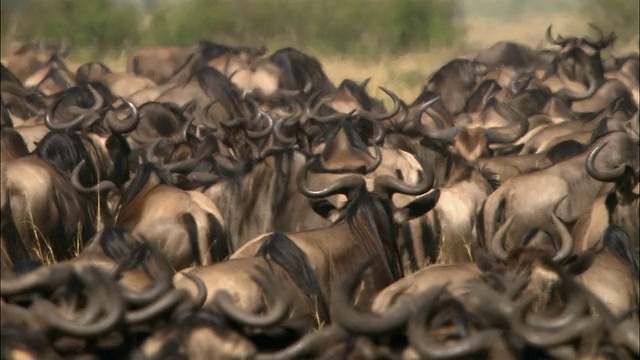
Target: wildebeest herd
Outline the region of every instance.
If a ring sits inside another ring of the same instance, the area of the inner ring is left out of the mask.
[[[335,87],[316,58],[290,47],[269,54],[265,49],[223,46],[206,40],[189,47],[148,47],[131,56],[127,72],[116,73],[100,62],[85,63],[72,73],[63,60],[69,48],[25,42],[2,60],[1,297],[1,350],[6,359],[115,358],[150,359],[281,359],[304,358],[341,359],[537,359],[636,358],[640,355],[638,286],[639,186],[638,53],[605,61],[601,56],[617,38],[594,27],[597,37],[562,36],[547,30],[548,49],[535,49],[515,42],[501,42],[470,57],[453,59],[434,72],[415,101],[407,102],[385,87],[391,106],[369,95],[366,81],[346,79]]]

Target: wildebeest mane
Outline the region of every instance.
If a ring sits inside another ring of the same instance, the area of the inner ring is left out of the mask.
[[[501,89],[500,85],[493,79],[489,79],[482,82],[471,95],[467,100],[463,112],[473,112],[481,110],[481,106],[485,100],[485,97],[489,94],[495,89]]]
[[[201,40],[198,44],[197,50],[202,56],[205,61],[210,61],[218,57],[228,53],[234,49],[226,45],[220,44],[205,40]]]
[[[290,186],[290,175],[293,170],[293,150],[288,151],[283,151],[275,154],[275,162],[274,164],[275,180],[273,185],[271,214],[278,214],[283,211],[284,201],[289,190]],[[276,220],[280,218],[284,221],[289,221],[283,217],[276,217]],[[281,228],[278,223],[274,224],[276,229]]]
[[[59,172],[68,180],[71,178],[71,174],[75,167],[83,160],[91,159],[79,135],[71,132],[51,131],[42,138],[34,151],[41,159],[48,163]],[[79,178],[81,183],[86,186],[93,186],[97,181],[97,175],[93,164],[88,162],[80,170]]]
[[[435,92],[428,90],[427,86],[424,86],[421,92],[415,100],[411,103],[411,107],[416,105],[425,103],[429,101],[438,96]]]
[[[539,113],[543,107],[552,97],[551,93],[545,89],[529,89],[505,101],[507,103],[528,117]]]
[[[188,80],[190,82],[195,79],[202,90],[212,99],[218,100],[222,104],[232,117],[244,114],[243,108],[243,104],[235,87],[227,77],[214,68],[206,66],[196,71]]]
[[[121,197],[120,204],[123,206],[132,201],[140,192],[145,186],[149,180],[150,176],[154,174],[158,177],[159,184],[171,185],[172,183],[166,171],[151,163],[143,163],[137,167],[134,177],[128,187],[124,191]]]
[[[324,72],[321,64],[317,59],[291,47],[287,47],[275,51],[269,58],[277,67],[281,69],[283,76],[280,81],[285,81],[279,86],[289,89],[302,89],[306,86],[305,81],[311,81],[312,89],[316,91],[320,91],[324,94],[333,90],[333,86]]]
[[[632,241],[626,231],[619,226],[611,223],[606,229],[602,236],[603,246],[610,251],[620,260],[630,267],[630,269],[635,277],[638,278],[640,273],[640,262],[637,248],[633,249]]]
[[[120,227],[106,227],[98,238],[94,238],[91,242],[98,241],[98,244],[106,256],[120,264],[124,270],[134,268],[143,262],[149,252],[149,245],[144,241],[135,237]],[[84,247],[87,247],[91,244],[88,244]]]
[[[275,232],[264,242],[258,251],[255,256],[264,258],[273,261],[284,269],[289,275],[295,283],[304,293],[315,297],[319,314],[321,318],[328,322],[330,318],[328,305],[317,278],[310,264],[307,256],[292,240],[282,233]]]
[[[365,89],[358,84],[354,81],[350,79],[344,79],[339,86],[338,89],[343,89],[348,91],[362,107],[364,110],[371,111],[373,107],[373,102],[370,96],[366,93]]]
[[[359,235],[357,241],[361,243],[366,249],[368,254],[375,254],[377,259],[384,267],[388,272],[390,283],[403,277],[402,262],[396,242],[398,230],[389,217],[392,211],[388,200],[383,200],[363,189],[359,194],[349,201],[343,210],[342,214],[336,221],[336,223],[347,222],[351,230]]]

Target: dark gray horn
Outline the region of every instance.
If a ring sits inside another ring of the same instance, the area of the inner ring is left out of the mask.
[[[564,100],[569,101],[579,101],[588,99],[592,97],[596,93],[599,88],[600,83],[590,71],[586,74],[589,85],[588,89],[584,92],[580,93],[568,88],[563,88],[556,93],[556,97],[557,96]]]
[[[514,109],[512,106],[502,103],[497,103],[495,109],[501,117],[509,120],[513,124],[500,128],[488,128],[483,130],[488,142],[491,143],[510,143],[522,137],[528,130],[529,125],[527,117],[519,111]]]
[[[42,287],[54,287],[63,282],[67,281],[73,273],[73,267],[66,265],[56,265],[52,266],[41,266],[25,274],[12,279],[7,278],[3,278],[0,288],[0,295],[3,297],[7,297],[21,294],[32,291],[34,289]]]
[[[508,257],[508,254],[504,247],[504,243],[506,235],[512,224],[515,218],[515,215],[511,215],[507,220],[497,231],[491,241],[491,250],[494,255],[498,260],[506,261]]]
[[[226,290],[218,290],[214,297],[214,303],[225,316],[234,321],[245,326],[260,327],[267,327],[275,325],[279,322],[287,315],[291,303],[291,299],[287,290],[280,281],[276,279],[261,268],[256,268],[260,272],[260,276],[251,276],[251,278],[262,290],[268,298],[275,299],[275,304],[268,314],[264,315],[259,315],[249,314],[237,308],[237,306],[231,295]]]
[[[348,333],[338,326],[331,324],[317,331],[309,333],[296,342],[286,348],[276,352],[268,354],[257,354],[255,360],[286,360],[298,358],[305,358],[305,356],[313,355],[320,352],[328,347],[338,343],[347,339]]]
[[[595,161],[597,157],[600,152],[608,143],[603,143],[590,152],[586,160],[586,169],[588,174],[593,178],[599,181],[606,182],[612,182],[618,179],[624,174],[627,164],[625,163],[618,165],[614,170],[606,171],[598,170],[595,165]]]
[[[138,111],[137,107],[130,101],[123,98],[119,98],[129,107],[131,114],[128,118],[130,121],[120,124],[113,110],[109,111],[105,116],[105,119],[109,128],[110,128],[113,133],[121,134],[130,132],[134,130],[137,126],[139,122],[139,118]]]
[[[259,110],[258,111],[258,115],[256,120],[263,117],[267,119],[267,126],[263,129],[259,131],[253,131],[248,129],[245,129],[247,136],[251,139],[258,139],[263,138],[269,135],[273,129],[274,123],[273,118],[269,115]]]
[[[307,180],[307,173],[310,165],[310,161],[308,161],[299,171],[297,178],[297,183],[299,191],[304,195],[311,198],[322,198],[337,194],[342,194],[347,195],[357,190],[365,187],[366,185],[365,179],[359,175],[346,175],[324,189],[317,190],[313,190],[308,187]]]
[[[421,172],[421,181],[415,185],[411,185],[396,177],[391,175],[383,175],[377,176],[374,180],[374,190],[377,194],[385,196],[390,199],[394,193],[399,193],[409,195],[420,195],[432,188],[435,178],[433,171],[427,171],[425,176],[425,172]]]
[[[561,262],[565,259],[570,255],[573,248],[574,243],[573,238],[571,234],[562,220],[556,215],[557,209],[561,203],[568,195],[566,195],[557,203],[555,208],[551,214],[552,220],[558,232],[560,237],[561,245],[557,252],[553,258],[553,261],[557,263]]]
[[[120,291],[123,297],[129,304],[136,305],[145,305],[154,301],[167,292],[172,286],[172,279],[174,274],[174,270],[165,255],[158,250],[155,246],[149,246],[150,254],[150,260],[155,261],[158,269],[158,273],[155,277],[154,282],[150,289],[144,290],[140,292],[131,291],[126,285],[120,284]]]
[[[80,170],[85,164],[86,160],[83,159],[74,169],[71,175],[71,183],[75,190],[79,192],[87,194],[92,193],[97,193],[117,189],[117,186],[112,182],[108,180],[104,180],[90,187],[86,187],[81,184],[79,177]]]
[[[89,112],[82,114],[78,116],[74,119],[70,121],[61,124],[57,124],[52,121],[53,117],[56,110],[61,102],[65,97],[61,96],[48,108],[45,116],[44,123],[51,131],[60,130],[64,131],[65,130],[72,129],[78,126],[84,122],[89,114]]]
[[[380,89],[393,99],[393,107],[391,111],[384,113],[375,113],[368,111],[363,110],[359,111],[360,115],[364,117],[373,122],[389,119],[396,115],[400,110],[401,105],[400,104],[401,102],[397,95],[390,90],[381,86]]]
[[[375,262],[375,256],[370,256],[367,260],[358,266],[345,280],[338,288],[333,290],[331,294],[331,309],[332,319],[344,329],[353,334],[372,336],[388,335],[403,329],[406,325],[412,313],[414,303],[407,304],[404,302],[398,302],[384,314],[376,314],[357,311],[351,306],[353,294],[367,268],[368,268]]]
[[[31,306],[31,310],[39,316],[48,327],[66,334],[79,337],[94,337],[105,333],[113,329],[124,317],[125,304],[122,298],[119,294],[115,281],[97,268],[93,267],[89,267],[81,270],[86,274],[78,274],[83,279],[92,278],[90,285],[94,291],[102,292],[99,298],[106,313],[102,318],[91,324],[81,324],[74,321],[63,318],[59,313],[55,305],[48,301],[43,299],[36,300]],[[87,306],[101,306],[101,304],[90,304]]]
[[[464,358],[482,351],[489,349],[501,336],[501,331],[497,329],[488,329],[482,330],[468,337],[458,340],[453,343],[449,342],[445,343],[438,342],[429,334],[425,323],[436,306],[434,306],[444,287],[440,286],[428,290],[426,300],[418,313],[410,320],[407,332],[410,344],[422,357],[430,359],[451,359]]]
[[[535,328],[529,325],[524,322],[524,312],[536,297],[530,297],[520,302],[522,303],[515,306],[512,314],[509,319],[510,329],[527,343],[531,345],[538,346],[546,348],[560,345],[573,340],[602,326],[602,319],[598,317],[588,317],[577,319],[566,326],[552,331],[545,329]]]

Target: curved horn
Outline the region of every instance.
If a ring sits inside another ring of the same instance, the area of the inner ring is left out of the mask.
[[[529,344],[542,347],[550,347],[560,345],[579,337],[584,333],[595,329],[602,325],[602,319],[598,317],[594,318],[587,317],[575,320],[566,326],[549,332],[548,329],[537,329],[527,325],[524,321],[524,317],[525,309],[536,299],[532,296],[521,302],[523,303],[514,307],[512,315],[509,320],[511,330],[516,333],[525,341]]]
[[[564,88],[556,92],[556,97],[557,96],[564,100],[569,101],[578,101],[588,99],[592,97],[596,93],[599,88],[600,83],[590,71],[586,75],[589,83],[589,87],[586,92],[580,93],[576,92],[573,90],[568,88]]]
[[[210,103],[203,107],[198,106],[199,111],[198,109],[197,116],[201,116],[201,121],[203,125],[204,125],[210,129],[215,130],[218,128],[218,124],[217,124],[210,118],[208,114],[212,106],[221,101],[217,99],[210,102]]]
[[[371,173],[377,169],[381,163],[382,161],[382,153],[381,149],[378,145],[374,144],[374,148],[376,155],[375,154],[375,159],[372,163],[365,167],[363,174],[366,174]]]
[[[130,120],[124,124],[120,124],[116,116],[113,111],[110,111],[106,114],[105,119],[108,126],[111,129],[112,133],[116,133],[121,134],[130,132],[134,130],[137,126],[140,120],[137,107],[131,102],[123,98],[120,98],[129,108],[131,112]]]
[[[515,218],[515,215],[512,215],[498,230],[495,234],[491,242],[491,248],[492,252],[497,259],[504,261],[506,261],[508,257],[508,253],[506,251],[504,247],[504,242],[506,235],[512,224]]]
[[[61,102],[64,98],[64,96],[61,96],[48,108],[45,117],[44,122],[47,127],[52,131],[58,130],[62,130],[62,131],[74,128],[84,122],[89,113],[85,113],[78,116],[74,119],[68,122],[60,124],[56,124],[52,121],[53,115]]]
[[[289,310],[291,300],[286,289],[280,281],[274,281],[273,276],[269,276],[264,269],[256,268],[262,276],[251,276],[251,279],[260,287],[267,297],[275,299],[275,305],[267,315],[257,315],[245,313],[237,307],[231,295],[226,290],[218,290],[214,297],[214,302],[221,312],[230,319],[245,326],[260,327],[267,327],[272,326],[281,321],[287,314]]]
[[[120,291],[123,297],[129,304],[136,305],[144,305],[154,301],[168,291],[172,286],[172,278],[174,271],[171,265],[165,256],[154,246],[150,246],[149,248],[151,259],[157,260],[159,272],[151,289],[140,292],[136,292],[132,291],[122,284],[120,284]]]
[[[356,311],[351,306],[353,294],[367,268],[371,266],[375,260],[375,256],[371,256],[361,264],[354,270],[349,275],[341,285],[331,293],[331,309],[332,319],[344,329],[351,333],[369,336],[375,336],[389,334],[402,329],[408,321],[413,309],[411,305],[415,306],[416,302],[412,302],[408,304],[398,302],[389,310],[382,314],[375,314]]]
[[[376,113],[364,110],[358,111],[360,115],[373,122],[381,121],[382,120],[389,119],[396,115],[400,110],[400,104],[401,102],[397,95],[391,91],[381,86],[380,89],[392,98],[394,106],[391,111],[384,113]]]
[[[118,188],[113,182],[108,180],[104,180],[90,187],[84,187],[81,183],[79,178],[79,174],[80,170],[87,160],[83,159],[74,169],[71,175],[71,183],[75,190],[79,192],[87,194],[113,190]]]
[[[212,183],[217,181],[222,177],[219,175],[214,173],[204,172],[192,172],[187,175],[187,179],[190,181],[198,183]]]
[[[562,200],[559,201],[551,215],[552,220],[559,234],[561,242],[561,245],[557,252],[553,258],[554,262],[558,263],[564,260],[570,255],[573,248],[573,238],[566,226],[561,219],[559,219],[556,213],[558,207],[562,201]],[[566,195],[563,199],[567,197]]]
[[[306,355],[313,355],[319,350],[343,341],[348,338],[348,333],[336,325],[329,325],[317,331],[309,333],[293,344],[277,352],[269,354],[259,354],[254,358],[257,360],[286,360],[303,357]]]
[[[103,296],[99,297],[104,301],[105,316],[96,322],[91,324],[80,324],[64,318],[60,316],[56,306],[46,300],[40,299],[36,300],[32,305],[31,309],[38,315],[49,328],[74,336],[81,337],[92,337],[100,335],[110,330],[122,320],[124,314],[125,306],[123,299],[120,296],[114,281],[104,273],[93,267],[90,267],[82,270],[87,274],[77,274],[84,278],[91,277],[92,286],[93,290],[101,292]],[[92,305],[90,306],[99,306],[99,304]]]
[[[88,86],[87,84],[87,89],[91,92],[94,99],[94,105],[90,107],[91,110],[96,111],[100,110],[103,108],[105,101],[103,97],[94,87],[89,84]]]
[[[156,150],[158,146],[162,143],[170,143],[166,138],[159,138],[154,140],[144,153],[144,162],[151,163],[155,164],[163,169],[168,172],[183,172],[192,170],[197,164],[196,159],[190,158],[183,160],[170,163],[163,164],[159,163],[154,160]]]
[[[256,119],[256,123],[258,118],[264,117],[268,120],[268,125],[262,130],[258,131],[254,131],[247,129],[245,129],[247,136],[251,139],[259,139],[269,135],[270,134],[272,130],[274,125],[274,121],[272,117],[265,113],[259,110],[258,113],[259,114]]]
[[[524,74],[525,76],[525,71],[521,69],[519,69],[509,82],[508,87],[508,88],[512,95],[517,95],[521,93],[529,84],[532,81],[533,77],[529,74],[527,74],[527,78],[526,79],[522,84],[518,85],[518,81]]]
[[[413,317],[409,323],[407,334],[411,345],[422,357],[430,359],[454,359],[463,357],[467,357],[478,352],[487,350],[501,337],[501,330],[495,329],[482,330],[466,338],[453,342],[441,343],[434,340],[432,336],[429,336],[425,323],[430,314],[433,310],[433,305],[443,288],[437,288],[427,291],[432,294],[415,317]]]
[[[289,137],[285,135],[282,128],[285,123],[291,119],[296,119],[297,121],[294,125],[303,124],[306,120],[300,102],[297,98],[293,98],[294,111],[278,120],[275,124],[273,130],[274,135],[277,140],[284,144],[291,145],[297,143],[297,138],[294,132],[294,136]]]
[[[433,185],[435,178],[433,171],[428,172],[429,176],[424,176],[424,172],[421,172],[421,181],[414,185],[410,185],[394,176],[390,175],[383,175],[377,176],[374,180],[374,192],[381,195],[391,198],[395,192],[408,195],[420,195],[428,191]]]
[[[167,311],[177,306],[181,302],[189,298],[189,293],[184,289],[171,289],[162,296],[162,297],[141,309],[127,311],[125,315],[125,322],[129,325],[139,324],[150,320]]]
[[[444,142],[451,144],[456,135],[460,131],[461,127],[457,126],[443,129],[423,129],[422,134],[427,138]]]
[[[586,159],[586,169],[588,174],[593,178],[599,181],[606,182],[612,182],[619,178],[624,174],[627,164],[625,163],[619,165],[614,169],[608,172],[602,171],[597,169],[595,165],[595,160],[597,156],[600,152],[608,143],[605,142],[594,149],[590,153]]]
[[[565,288],[565,292],[569,298],[561,314],[551,317],[545,316],[541,316],[535,313],[528,314],[526,317],[526,323],[538,328],[547,329],[558,329],[566,326],[570,326],[581,314],[582,316],[587,308],[587,303],[585,297],[581,293],[581,289],[576,285],[574,281],[563,281],[563,285]]]
[[[313,107],[313,112],[310,108],[310,104],[321,94],[318,92],[312,95],[307,103],[306,112],[306,117],[317,121],[321,123],[331,123],[341,121],[350,115],[344,113],[336,112],[330,115],[322,116],[318,115],[317,112],[320,107],[332,99],[331,95],[326,96],[322,99]]]
[[[125,322],[130,325],[146,322],[171,309],[177,308],[181,304],[189,303],[197,308],[201,307],[206,299],[206,287],[203,281],[198,277],[194,275],[186,273],[182,273],[190,280],[193,281],[197,289],[197,295],[193,302],[184,300],[190,300],[190,294],[185,288],[175,288],[168,291],[160,298],[141,309],[129,311],[125,314]]]
[[[334,183],[324,189],[318,190],[313,190],[308,187],[307,182],[307,172],[310,165],[309,160],[299,171],[297,178],[297,183],[299,191],[304,195],[310,198],[322,198],[337,194],[342,194],[347,195],[355,190],[364,188],[366,185],[365,179],[359,175],[351,175],[345,176],[339,179]]]
[[[516,123],[518,128],[513,129],[514,125],[509,125],[502,128],[492,128],[482,129],[489,143],[509,143],[515,141],[524,135],[528,131],[529,125],[527,117],[519,111],[515,110],[512,106],[502,103],[497,103],[495,108],[499,115],[504,118]]]
[[[587,24],[596,31],[599,35],[599,39],[595,41],[588,38],[583,38],[584,42],[596,49],[599,50],[603,49],[610,45],[616,38],[615,32],[611,32],[609,35],[605,36],[603,30],[598,27],[592,23]]]
[[[22,294],[30,291],[35,288],[52,286],[54,287],[63,282],[67,281],[73,273],[73,268],[70,266],[57,266],[41,266],[25,274],[13,279],[3,278],[0,287],[0,295],[3,297],[7,297]]]
[[[553,38],[551,33],[552,25],[553,24],[550,24],[546,31],[546,38],[548,42],[554,45],[563,46],[565,45],[572,40],[575,40],[575,37],[571,36],[572,37],[565,38],[559,35],[558,35],[556,39]]]
[[[291,145],[296,143],[298,141],[294,133],[294,135],[290,137],[286,136],[283,132],[282,127],[287,119],[287,117],[283,117],[277,121],[276,122],[273,128],[273,132],[276,139],[282,143],[285,144]]]

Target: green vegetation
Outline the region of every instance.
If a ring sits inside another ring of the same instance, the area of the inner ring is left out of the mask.
[[[79,49],[91,51],[93,55],[123,51],[128,47],[142,44],[187,45],[203,39],[230,44],[265,45],[272,49],[282,46],[293,46],[309,51],[318,51],[350,55],[395,54],[410,51],[424,50],[432,46],[452,45],[463,32],[454,20],[456,2],[445,0],[222,0],[144,1],[144,7],[134,7],[132,1],[116,0],[2,0],[2,40],[70,39],[75,51]]]

